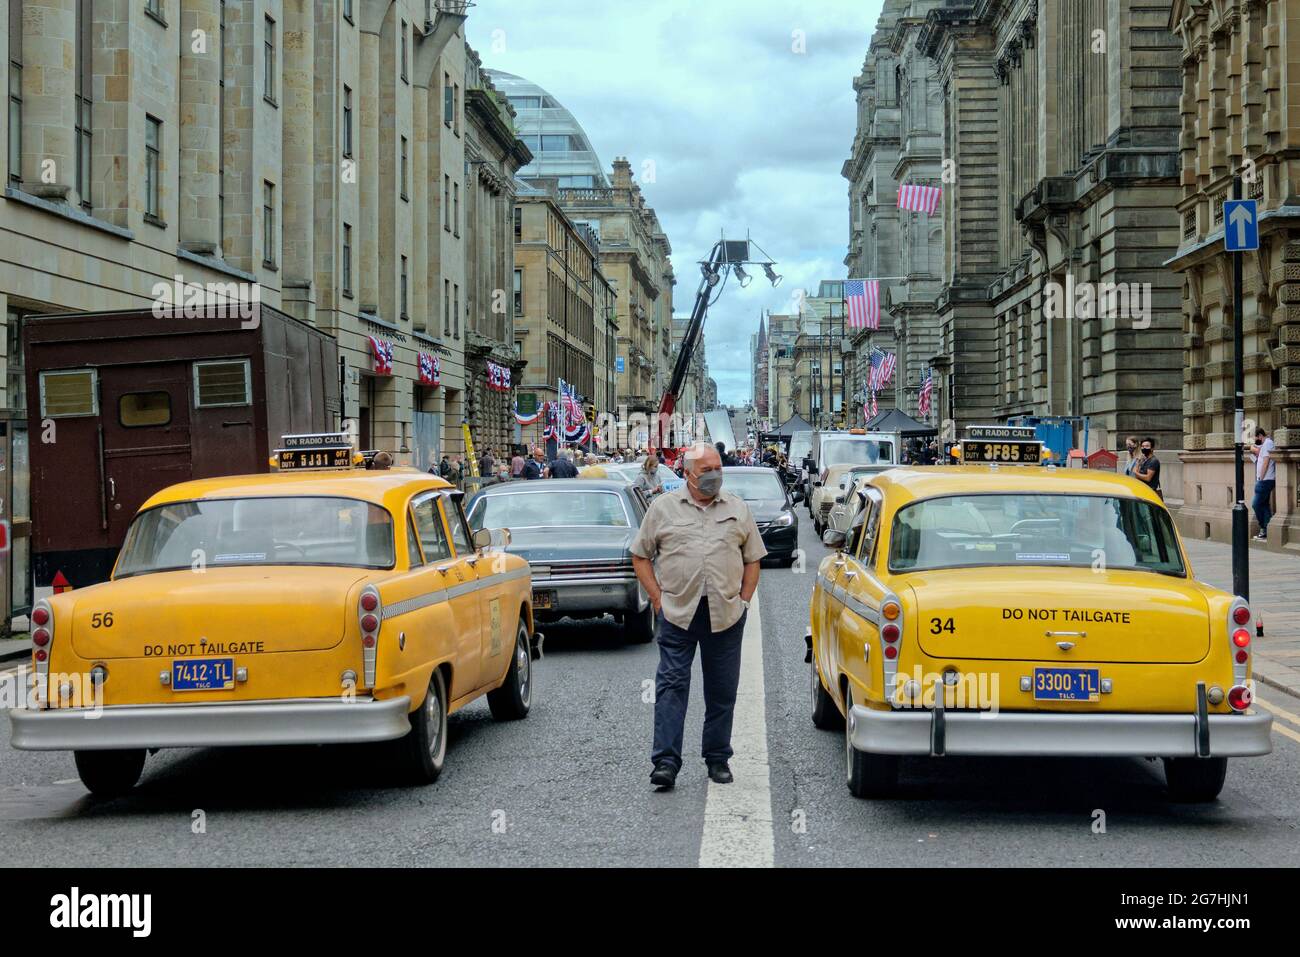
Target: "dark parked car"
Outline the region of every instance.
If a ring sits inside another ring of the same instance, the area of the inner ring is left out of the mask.
[[[654,638],[654,611],[636,579],[630,549],[646,511],[642,499],[632,487],[621,481],[583,478],[499,484],[486,488],[473,498],[467,514],[472,528],[509,528],[511,540],[505,551],[525,558],[531,566],[534,618],[542,622],[566,617],[581,619],[613,614],[633,642],[644,643]]]
[[[724,467],[724,491],[741,496],[751,509],[770,558],[786,565],[792,564],[798,545],[798,521],[790,494],[776,470],[768,467]]]

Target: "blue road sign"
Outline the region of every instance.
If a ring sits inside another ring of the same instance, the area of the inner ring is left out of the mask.
[[[1259,237],[1257,204],[1256,200],[1229,200],[1224,202],[1225,251],[1250,251],[1259,249]]]
[[[624,372],[625,365],[624,361],[624,357],[618,356],[616,359],[616,373],[621,374]]]

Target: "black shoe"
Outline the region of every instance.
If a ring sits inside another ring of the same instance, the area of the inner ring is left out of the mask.
[[[711,781],[721,784],[728,784],[734,781],[733,776],[726,761],[708,764],[708,775]]]
[[[668,762],[660,762],[655,767],[650,777],[653,786],[665,789],[670,789],[674,787],[678,771],[677,767]]]

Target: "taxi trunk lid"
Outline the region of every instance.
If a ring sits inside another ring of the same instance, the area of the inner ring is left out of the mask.
[[[199,571],[186,570],[146,574],[79,591],[72,617],[71,641],[74,651],[83,658],[183,657],[245,653],[323,650],[337,646],[345,634],[349,594],[366,573],[356,568],[272,566],[209,568]]]
[[[1208,654],[1210,641],[1208,609],[1204,595],[1189,581],[1147,572],[1051,567],[943,569],[908,575],[915,602],[918,640],[926,655],[940,658],[997,660],[1183,663],[1199,662]]]

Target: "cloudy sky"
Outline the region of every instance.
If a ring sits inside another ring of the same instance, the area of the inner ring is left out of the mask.
[[[709,313],[705,332],[708,363],[722,402],[741,404],[749,399],[749,339],[763,310],[791,311],[793,289],[815,289],[819,279],[843,278],[848,232],[847,182],[839,176],[856,128],[852,79],[859,73],[882,0],[819,0],[815,3],[766,0],[477,0],[467,19],[467,36],[487,66],[523,76],[546,89],[572,112],[585,129],[607,171],[615,156],[627,156],[637,177],[652,160],[656,182],[642,182],[643,193],[656,211],[673,247],[676,313],[689,314],[698,284],[698,266],[724,230],[730,239],[749,235],[776,261],[785,281],[774,291],[760,274],[746,290],[731,282]]]

